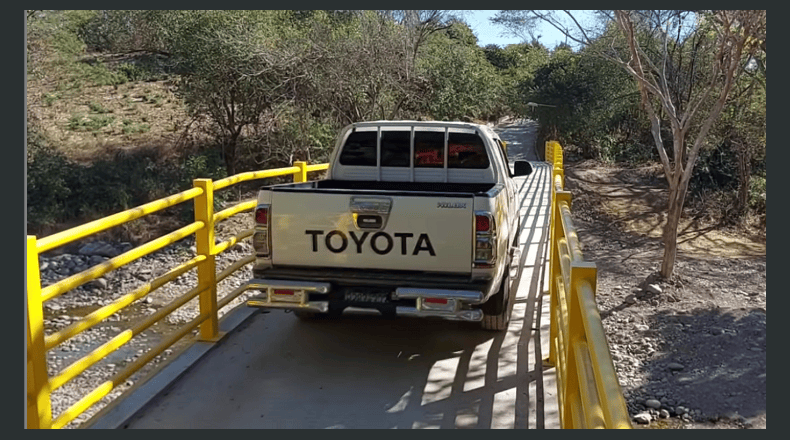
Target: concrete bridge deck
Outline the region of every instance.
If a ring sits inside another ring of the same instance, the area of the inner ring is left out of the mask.
[[[347,314],[336,320],[301,321],[286,312],[243,308],[234,311],[222,322],[223,339],[215,344],[197,342],[152,378],[90,422],[91,428],[496,428],[539,429],[560,427],[556,396],[555,370],[544,365],[542,359],[548,356],[549,322],[546,263],[550,198],[550,165],[537,161],[534,148],[534,125],[521,123],[496,129],[509,144],[509,158],[533,160],[534,173],[519,179],[522,221],[520,270],[510,289],[515,296],[509,329],[499,334],[482,330],[477,324],[410,318],[387,319],[377,315]]]

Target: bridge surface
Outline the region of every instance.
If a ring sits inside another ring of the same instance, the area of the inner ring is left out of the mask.
[[[301,321],[281,310],[265,311],[243,307],[229,314],[220,327],[225,336],[216,344],[198,341],[136,390],[89,421],[91,428],[494,428],[542,429],[560,427],[557,403],[555,370],[541,362],[548,355],[549,323],[547,257],[551,167],[538,159],[535,149],[535,125],[526,121],[496,128],[507,143],[510,160],[533,160],[534,173],[517,179],[520,187],[522,224],[520,269],[511,287],[513,309],[508,331],[497,333],[481,330],[478,324],[413,318],[387,319],[377,315],[349,314],[334,320]]]

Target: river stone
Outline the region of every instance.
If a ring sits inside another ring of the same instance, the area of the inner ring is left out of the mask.
[[[652,416],[648,413],[647,412],[643,412],[638,414],[633,417],[633,420],[640,424],[648,424],[652,421]]]
[[[87,287],[88,286],[100,289],[106,289],[108,285],[108,283],[106,279],[100,277],[87,283]]]
[[[654,294],[661,294],[662,290],[660,286],[656,284],[648,284],[645,289],[648,292]]]
[[[653,399],[649,399],[645,401],[645,406],[651,408],[655,409],[659,409],[661,407],[661,403],[659,400]]]
[[[92,256],[96,255],[101,256],[108,257],[112,258],[120,254],[113,246],[107,243],[101,242],[93,242],[81,247],[78,251],[79,254],[84,255]]]
[[[684,365],[683,365],[679,363],[674,362],[670,363],[666,366],[672,371],[677,371],[682,370],[685,368]]]

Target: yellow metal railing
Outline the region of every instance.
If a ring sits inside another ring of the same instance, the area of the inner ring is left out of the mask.
[[[243,173],[213,182],[209,179],[196,179],[192,189],[55,234],[38,239],[34,236],[27,236],[26,262],[27,280],[27,428],[62,428],[96,403],[146,364],[199,326],[199,338],[203,341],[217,341],[221,336],[218,323],[219,311],[244,291],[243,286],[217,300],[217,283],[255,259],[253,255],[243,258],[216,274],[215,257],[241,240],[252,236],[253,229],[244,231],[221,243],[215,244],[214,236],[215,224],[234,215],[251,210],[255,207],[255,200],[245,201],[214,214],[214,192],[245,181],[293,174],[294,182],[306,182],[308,172],[327,170],[328,164],[308,165],[304,162],[295,162],[292,167]],[[39,254],[190,200],[194,200],[195,222],[42,289],[40,281]],[[197,256],[50,335],[45,333],[43,307],[44,303],[105,274],[186,237],[195,234]],[[53,419],[51,408],[51,393],[68,382],[195,297],[199,297],[199,315],[154,347]],[[46,352],[92,327],[162,286],[196,267],[199,283],[188,292],[98,347],[51,377],[48,373]]]
[[[564,190],[563,151],[558,141],[546,142],[546,160],[553,164],[550,233],[549,288],[551,307],[549,363],[556,367],[560,423],[563,428],[632,428],[621,388],[616,374],[600,316],[595,300],[597,273],[596,263],[584,261],[576,229],[573,225],[570,209],[571,193]]]

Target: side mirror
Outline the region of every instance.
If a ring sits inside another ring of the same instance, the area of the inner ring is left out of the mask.
[[[527,161],[515,161],[514,166],[514,173],[513,177],[524,176],[531,174],[532,170],[531,164]]]

